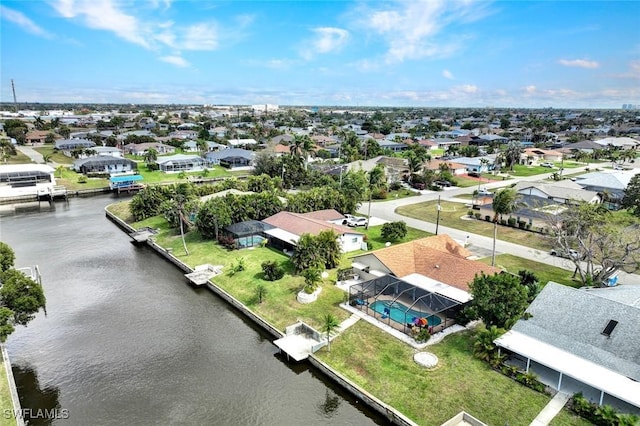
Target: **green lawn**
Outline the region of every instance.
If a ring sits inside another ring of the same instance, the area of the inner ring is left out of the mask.
[[[95,189],[109,187],[109,181],[105,178],[86,178],[86,183],[80,183],[79,179],[85,175],[76,172],[66,167],[62,166],[55,170],[56,184],[65,186],[66,190],[75,191],[85,189]]]
[[[542,263],[508,254],[496,255],[496,266],[504,269],[511,273],[516,274],[521,270],[524,269],[534,272],[541,283],[545,284],[550,281],[552,281],[569,286],[577,288],[583,286],[580,282],[571,278],[572,271],[567,270]],[[487,257],[478,261],[491,265],[491,258]]]
[[[45,145],[47,146],[35,147],[33,149],[41,154],[45,157],[49,156],[51,161],[61,164],[66,164],[71,165],[74,159],[65,155],[61,152],[55,151],[53,145]]]
[[[4,162],[0,163],[1,164],[27,164],[32,163],[32,160],[26,155],[19,151],[16,151],[16,155],[12,155],[7,158]]]
[[[387,241],[381,237],[382,225],[369,227],[368,230],[363,227],[356,228],[357,232],[363,233],[367,236],[367,240],[371,245],[371,250],[376,250],[384,247]],[[414,240],[420,238],[431,236],[432,234],[424,231],[409,227],[407,227],[407,235],[401,240],[392,242],[394,245],[397,244]],[[351,257],[352,253],[349,254]]]
[[[536,392],[489,368],[487,364],[472,357],[472,338],[469,332],[447,336],[441,343],[427,348],[439,357],[439,364],[434,370],[427,370],[417,365],[412,358],[415,351],[410,347],[377,328],[363,321],[359,321],[333,342],[329,353],[325,348],[318,352],[317,356],[351,380],[420,424],[429,425],[441,424],[463,410],[490,425],[529,425],[551,398]],[[563,425],[580,425],[579,420],[572,421],[568,412],[563,418]]]
[[[464,204],[447,201],[441,201],[440,224],[444,226],[467,231],[477,234],[489,237],[493,237],[493,223],[482,220],[465,220],[460,218],[466,216],[469,209]],[[527,246],[541,250],[549,250],[551,246],[549,241],[539,234],[505,226],[498,226],[498,239],[518,244],[525,242]],[[400,207],[395,211],[399,214],[433,223],[436,223],[438,201],[429,201]]]
[[[143,176],[143,183],[149,184],[186,181],[186,177],[190,176],[199,177],[206,177],[210,178],[215,177],[228,177],[233,175],[228,170],[220,166],[213,166],[212,168],[208,169],[206,173],[204,171],[183,173],[185,174],[177,173],[167,173],[159,171],[149,171],[145,164],[141,163],[138,163],[138,173]]]
[[[372,202],[388,201],[392,199],[398,199],[416,196],[421,194],[417,192],[404,188],[398,190],[388,191],[386,199],[373,199]],[[365,202],[368,203],[368,200]]]

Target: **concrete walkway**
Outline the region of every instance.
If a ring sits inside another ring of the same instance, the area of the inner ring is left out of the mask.
[[[562,392],[558,392],[538,415],[530,424],[530,426],[545,426],[549,424],[553,419],[562,409],[568,401],[570,399],[570,395]]]

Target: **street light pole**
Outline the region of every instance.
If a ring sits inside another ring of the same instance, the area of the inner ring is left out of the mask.
[[[440,213],[441,209],[440,200],[440,195],[438,196],[437,213],[436,228],[435,235],[438,235],[439,223]]]

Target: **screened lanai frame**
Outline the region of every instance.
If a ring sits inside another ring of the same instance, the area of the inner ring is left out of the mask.
[[[129,159],[104,155],[93,157],[89,157],[78,163],[78,168],[83,173],[108,172],[113,170],[110,166],[128,165],[133,170],[137,170],[137,163],[134,161]]]
[[[165,172],[170,172],[189,171],[195,168],[204,167],[208,166],[208,162],[200,157],[194,157],[196,156],[188,158],[172,158],[167,161],[158,161],[161,170]]]
[[[267,239],[266,231],[274,228],[275,227],[267,223],[255,220],[246,221],[240,222],[226,226],[222,229],[222,234],[234,239],[238,248],[253,247],[262,243],[263,240]]]
[[[6,171],[0,172],[0,183],[15,184],[32,183],[51,182],[52,178],[51,173],[39,170],[22,170],[18,171]]]
[[[419,317],[426,318],[436,316],[440,319],[441,323],[433,325],[429,322],[426,326],[433,332],[439,331],[447,327],[449,320],[454,320],[464,304],[458,301],[407,282],[393,276],[387,275],[372,280],[352,285],[349,290],[349,303],[353,306],[357,307],[369,315],[388,325],[400,330],[407,335],[413,331],[417,317],[416,313],[425,314]],[[371,307],[378,303],[384,303],[384,305],[400,311],[401,317],[404,321],[400,322],[392,318],[391,312],[377,310]]]

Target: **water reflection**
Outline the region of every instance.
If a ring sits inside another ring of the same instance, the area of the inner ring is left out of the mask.
[[[33,368],[29,366],[13,365],[12,369],[15,380],[21,406],[28,409],[24,411],[25,416],[24,419],[29,426],[43,426],[52,424],[52,419],[47,416],[37,416],[39,410],[51,413],[62,408],[59,401],[59,388],[52,386],[47,386],[41,388],[37,373]]]

